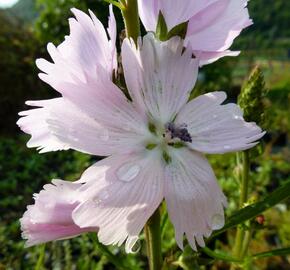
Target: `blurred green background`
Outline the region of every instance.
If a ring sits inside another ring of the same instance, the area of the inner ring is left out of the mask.
[[[108,4],[97,0],[20,0],[10,8],[0,8],[0,118],[2,123],[0,127],[0,270],[5,269],[115,269],[106,257],[102,255],[94,243],[94,235],[84,235],[75,239],[52,243],[42,246],[25,249],[20,235],[19,220],[27,205],[32,203],[32,194],[38,191],[53,178],[76,180],[82,171],[95,161],[92,157],[71,151],[38,155],[35,149],[27,149],[25,145],[29,137],[20,132],[16,125],[19,111],[25,109],[25,100],[50,98],[56,96],[55,92],[38,79],[34,60],[39,57],[47,57],[46,44],[51,41],[58,45],[68,31],[67,17],[71,16],[70,7],[77,7],[85,11],[89,8],[94,11],[103,23],[107,26]],[[250,13],[255,23],[237,39],[232,49],[242,50],[242,54],[235,58],[226,58],[201,69],[196,94],[219,90],[227,91],[230,101],[236,101],[242,84],[254,66],[259,65],[263,72],[268,93],[263,102],[267,108],[264,127],[268,132],[263,142],[256,150],[259,154],[252,165],[251,186],[253,198],[258,199],[272,191],[283,182],[290,179],[290,109],[289,105],[290,95],[290,0],[277,0],[269,2],[265,0],[252,0],[249,5]],[[265,213],[265,222],[261,229],[256,230],[250,248],[253,253],[276,248],[290,246],[290,215],[289,202],[285,202]],[[238,183],[236,179],[236,169],[235,153],[221,156],[211,156],[210,158],[221,185],[229,199],[228,215],[236,209]],[[276,257],[269,259],[264,259],[254,262],[253,269],[261,270],[276,269],[290,269],[290,257]],[[126,256],[126,261],[134,269],[147,269],[144,244],[141,237],[141,251],[135,255]],[[168,224],[163,249],[169,260],[177,250],[174,241],[172,225]],[[215,244],[226,251],[230,251],[234,235],[231,231],[219,237]],[[228,265],[218,262],[214,262],[203,254],[202,269],[228,269]],[[119,30],[123,29],[120,13],[115,8]],[[123,248],[111,247],[113,254],[124,254]]]

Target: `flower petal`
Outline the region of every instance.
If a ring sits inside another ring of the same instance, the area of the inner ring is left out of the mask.
[[[186,39],[186,43],[191,45],[193,50],[202,51],[209,51],[211,52],[216,51],[221,52],[228,49],[232,44],[235,38],[239,35],[242,30],[252,24],[252,21],[250,20],[248,11],[246,7],[248,0],[221,0],[213,3],[191,18],[189,24]]]
[[[159,5],[158,0],[138,0],[138,3],[139,15],[146,30],[155,32],[157,25],[159,10]]]
[[[66,37],[64,42],[57,47],[50,43],[48,45],[48,51],[54,63],[51,63],[44,59],[38,59],[36,63],[40,70],[44,72],[40,74],[40,78],[54,87],[58,82],[74,82],[77,77],[80,80],[85,80],[85,74],[89,74],[92,76],[97,76],[97,70],[99,66],[106,70],[108,75],[112,76],[113,69],[117,68],[115,43],[116,39],[116,28],[115,19],[111,8],[110,6],[109,32],[111,40],[108,40],[107,34],[102,24],[90,10],[90,17],[78,9],[73,8],[72,11],[75,15],[76,19],[73,18],[69,19],[70,31],[70,35]]]
[[[117,71],[117,51],[116,47],[117,29],[116,20],[113,11],[113,7],[112,3],[109,7],[109,11],[110,15],[109,17],[108,28],[107,30],[110,37],[109,45],[111,49],[112,61],[112,65],[110,69],[108,70],[113,70]],[[91,14],[91,18],[93,15],[94,14]]]
[[[184,148],[181,150],[171,149],[170,153],[172,160],[165,170],[165,198],[167,205],[169,216],[175,228],[176,240],[179,247],[183,250],[183,236],[185,234],[192,248],[196,251],[196,243],[200,246],[204,246],[204,242],[203,238],[209,236],[213,230],[222,228],[224,224],[224,214],[223,207],[227,205],[226,199],[219,187],[213,172],[205,157],[201,154]]]
[[[226,94],[223,92],[212,92],[198,97],[189,102],[179,113],[176,119],[176,123],[181,124],[185,123],[192,138],[192,143],[188,144],[192,149],[202,152],[209,153],[222,153],[246,150],[256,145],[258,140],[265,134],[255,123],[249,123],[244,120],[242,111],[237,105],[233,104],[220,105],[226,98]]]
[[[74,183],[58,180],[53,180],[51,184],[45,185],[43,190],[38,194],[34,194],[35,204],[27,207],[27,209],[20,221],[21,223],[22,235],[24,239],[27,239],[26,246],[31,246],[50,241],[73,237],[85,232],[92,231],[97,231],[97,228],[81,228],[74,223],[72,219],[72,211],[76,208],[79,203],[77,199],[78,195],[77,189],[82,185],[79,183]]]
[[[249,17],[247,6],[248,0],[197,0],[193,1],[187,0],[149,0],[138,0],[140,17],[147,31],[156,31],[159,12],[161,11],[164,17],[169,30],[180,24],[188,21],[188,27],[185,41],[185,45],[191,47],[196,53],[196,57],[202,56],[201,62],[201,66],[207,64],[211,63],[224,56],[235,56],[236,54],[228,51],[234,40],[241,32],[245,28],[251,25],[252,21]]]
[[[127,238],[126,245],[126,250],[128,253],[137,240],[140,232],[149,218],[162,201],[163,195],[163,171],[160,163],[161,159],[154,157],[159,153],[152,151],[148,151],[148,153],[137,154],[133,154],[125,156],[113,156],[95,164],[86,171],[80,180],[84,184],[80,191],[83,195],[83,203],[74,211],[73,216],[75,222],[81,227],[95,226],[99,227],[98,237],[101,242],[107,245],[112,244],[116,244],[121,245]]]
[[[235,57],[233,56],[238,56],[240,53],[240,51],[235,51],[225,50],[227,51],[219,52],[212,52],[198,51],[194,51],[194,55],[198,58],[200,62],[200,66],[202,66],[213,63],[214,62],[223,57],[228,56]]]
[[[37,147],[43,152],[71,149],[75,149],[87,153],[96,155],[105,156],[115,153],[129,152],[139,147],[145,148],[142,141],[146,132],[139,131],[143,134],[138,134],[138,129],[132,128],[132,121],[122,118],[122,113],[118,112],[118,118],[113,118],[113,111],[108,110],[104,112],[100,111],[98,117],[93,117],[85,112],[68,100],[64,98],[58,98],[49,100],[27,102],[28,105],[41,107],[20,113],[23,117],[17,123],[23,131],[32,135],[32,137],[28,144],[28,147]],[[96,120],[102,116],[108,121],[111,119],[112,123],[109,125],[104,124],[104,122]],[[135,114],[132,112],[132,119]],[[108,120],[106,116],[111,118]]]
[[[155,31],[157,24],[159,12],[161,11],[164,17],[169,31],[174,27],[189,20],[189,19],[212,3],[213,3],[219,0],[197,0],[193,1],[187,0],[178,0],[180,1],[172,0],[138,0],[139,13],[143,24],[147,31]]]
[[[167,26],[168,30],[170,30],[175,26],[188,21],[189,19],[200,12],[201,10],[206,8],[211,4],[217,1],[218,0],[197,0],[193,1],[187,0],[160,0],[160,9],[165,19]]]
[[[198,68],[198,61],[192,58],[192,52],[188,49],[183,53],[183,41],[178,37],[173,38],[166,42],[161,42],[155,39],[153,34],[148,34],[143,39],[143,44],[140,44],[140,48],[136,49],[135,44],[131,41],[127,39],[123,42],[122,51],[122,58],[126,83],[133,100],[137,107],[146,112],[154,119],[159,120],[162,124],[166,123],[174,118],[176,114],[188,99],[189,95],[195,84],[197,78]]]
[[[21,112],[18,115],[22,116],[17,122],[17,124],[20,128],[24,132],[31,135],[31,137],[27,144],[27,147],[32,148],[36,147],[42,153],[53,151],[64,150],[68,150],[69,146],[65,143],[58,139],[49,129],[48,124],[45,120],[49,118],[49,111],[45,108],[38,108],[30,110]]]

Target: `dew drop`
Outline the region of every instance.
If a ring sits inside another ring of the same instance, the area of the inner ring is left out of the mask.
[[[226,146],[225,144],[224,149],[227,150],[231,149],[231,146],[227,145]]]
[[[125,182],[129,182],[131,181],[139,174],[140,170],[140,166],[136,164],[127,163],[120,167],[117,171],[117,175],[120,180]]]
[[[216,113],[215,115],[214,113],[213,118],[216,119],[217,117]]]
[[[215,214],[212,218],[211,221],[211,225],[212,223],[211,227],[213,230],[217,230],[221,229],[224,225],[224,219],[223,215],[219,214]]]
[[[128,237],[128,238],[125,245],[125,249],[127,253],[134,253],[132,254],[139,252],[141,248],[141,244],[139,239],[138,236],[131,236],[133,237]]]

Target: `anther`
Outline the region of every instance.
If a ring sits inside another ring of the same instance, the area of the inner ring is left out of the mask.
[[[169,134],[170,132],[171,139],[178,138],[182,141],[185,142],[192,142],[192,138],[187,129],[187,125],[185,124],[183,124],[178,127],[173,123],[171,122],[166,125],[166,130]]]

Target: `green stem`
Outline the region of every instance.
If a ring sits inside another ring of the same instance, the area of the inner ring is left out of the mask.
[[[167,211],[164,215],[164,216],[161,223],[161,234],[162,240],[165,234],[168,220],[168,214]]]
[[[243,259],[247,254],[248,250],[252,235],[252,231],[250,227],[245,233],[244,238],[243,244],[242,246],[241,255]]]
[[[123,17],[126,30],[126,36],[133,39],[136,44],[137,44],[137,40],[139,36],[140,32],[140,25],[138,11],[138,5],[137,0],[127,0],[126,2],[123,0],[119,2],[124,5],[124,9],[121,9]]]
[[[242,152],[242,157],[243,167],[242,176],[241,191],[239,205],[240,203],[240,208],[243,208],[248,199],[249,185],[249,179],[250,165],[250,161],[249,150]]]
[[[245,232],[243,228],[241,227],[243,226],[239,226],[237,229],[237,231],[235,240],[235,244],[233,254],[235,256],[238,258],[239,258],[243,257],[241,256],[241,252],[243,244],[244,236]]]
[[[43,268],[43,264],[45,255],[45,244],[43,244],[43,245],[39,247],[39,255],[36,266],[35,265],[35,270],[41,270]]]
[[[243,167],[242,171],[240,187],[240,191],[239,208],[243,208],[248,199],[249,187],[250,162],[250,159],[249,150],[245,150],[247,151],[242,152],[242,167]],[[249,242],[244,244],[246,232],[245,226],[239,226],[237,229],[233,254],[235,258],[236,257],[242,260],[247,252],[247,251],[249,244],[250,238],[246,241]],[[233,265],[231,269],[235,269],[235,265],[234,267]],[[237,160],[240,161],[239,157]]]
[[[160,270],[162,267],[162,262],[161,241],[161,237],[160,220],[161,220],[160,216],[160,212],[159,207],[147,222],[145,226],[145,233],[147,248],[147,255],[149,262],[149,269],[152,270]]]

